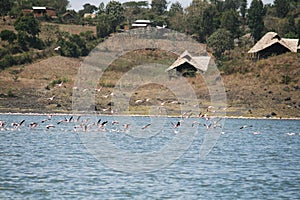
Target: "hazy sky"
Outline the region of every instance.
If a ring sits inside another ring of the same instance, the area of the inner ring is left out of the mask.
[[[74,9],[78,11],[78,10],[82,9],[84,4],[87,3],[89,3],[98,7],[102,1],[103,2],[106,4],[111,0],[69,0],[71,5],[71,8],[69,9]],[[177,1],[178,1],[184,6],[182,7],[186,7],[193,1],[191,0],[166,0],[169,2],[173,3]],[[273,3],[274,0],[262,0],[264,4]],[[116,0],[122,3],[125,2],[131,1],[133,0]],[[248,0],[248,6],[249,6],[252,0]],[[148,0],[148,2],[151,2],[151,0]],[[135,0],[138,1],[140,0]]]

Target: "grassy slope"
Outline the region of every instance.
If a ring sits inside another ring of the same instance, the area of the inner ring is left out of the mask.
[[[239,116],[250,116],[263,117],[273,112],[277,114],[277,117],[300,117],[300,91],[299,76],[300,72],[299,65],[300,58],[299,54],[287,54],[255,62],[249,61],[246,67],[250,68],[248,73],[235,73],[228,75],[221,75],[226,86],[228,104],[230,107],[227,111],[228,115]],[[56,56],[22,67],[13,67],[0,72],[0,111],[5,112],[60,112],[71,111],[72,107],[72,96],[74,80],[81,63],[79,59],[66,58],[60,56]],[[168,102],[164,105],[168,110],[168,114],[178,114],[179,105],[169,103],[176,100],[176,96],[165,87],[153,84],[144,86],[132,94],[129,102],[131,114],[151,114],[149,106],[158,105],[163,102]],[[111,99],[105,97],[113,91],[117,80],[125,73],[111,69],[104,74],[98,85],[103,87],[100,93],[95,93],[97,108],[101,113],[110,112],[101,110],[108,108]],[[188,79],[195,90],[199,99],[200,106],[206,107],[209,102],[209,94],[201,76]],[[66,80],[62,87],[55,85],[51,85],[51,83],[59,80]],[[134,103],[138,99],[145,99],[148,98],[152,100],[141,104]],[[170,58],[162,58],[160,62],[170,62]],[[52,101],[46,99],[54,95],[57,97]],[[288,77],[288,83],[283,83],[286,79],[283,77]],[[156,61],[158,57],[154,57]]]
[[[229,107],[227,111],[228,115],[239,116],[250,116],[263,117],[273,112],[277,114],[277,117],[300,117],[300,85],[299,78],[300,70],[299,66],[300,54],[286,54],[255,62],[244,58],[235,60],[226,64],[235,72],[227,74],[225,72],[222,76],[227,93],[227,99]],[[0,112],[64,112],[72,110],[72,97],[74,82],[82,60],[57,56],[33,63],[24,67],[16,66],[0,72]],[[100,93],[95,92],[97,110],[102,113],[106,113],[112,98],[106,98],[113,90],[117,80],[123,75],[125,70],[144,62],[152,62],[164,64],[168,66],[176,59],[176,55],[163,53],[159,51],[140,51],[125,55],[120,59],[113,63],[110,68],[103,76],[97,85],[103,87]],[[168,102],[164,105],[167,110],[168,114],[179,114],[180,104],[171,102],[178,99],[169,89],[162,86],[153,85],[145,85],[132,94],[129,104],[130,114],[151,114],[158,111],[151,111],[151,106],[159,105],[163,102]],[[210,101],[208,91],[204,82],[200,75],[196,77],[188,80],[196,92],[199,102],[200,107],[204,111]],[[70,27],[63,25],[59,28],[71,32],[78,33],[78,28],[82,28],[82,32],[87,27]],[[138,99],[145,99],[148,98],[152,100],[138,104],[134,103]],[[64,80],[63,87],[55,85],[60,80]],[[46,100],[54,95],[57,97],[52,101]]]

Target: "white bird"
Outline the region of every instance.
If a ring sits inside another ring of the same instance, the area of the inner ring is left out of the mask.
[[[286,133],[286,135],[290,136],[294,136],[296,134],[292,132],[293,133]]]
[[[164,26],[156,26],[157,29],[164,29],[168,26],[166,25],[162,25]]]
[[[96,93],[97,92],[100,92],[102,88],[102,87],[98,88],[95,88]]]
[[[53,49],[56,51],[59,51],[61,48],[61,46],[59,46]]]
[[[257,131],[256,131],[252,133],[255,135],[260,134],[262,133]]]
[[[63,81],[62,81],[58,84],[57,85],[58,87],[62,87],[63,83]]]
[[[135,101],[135,104],[138,104],[143,103],[143,100],[139,99]]]
[[[55,95],[51,96],[53,97],[47,98],[47,100],[52,101],[54,100],[56,96]]]
[[[165,102],[161,102],[160,105],[162,106],[167,102],[163,101]]]

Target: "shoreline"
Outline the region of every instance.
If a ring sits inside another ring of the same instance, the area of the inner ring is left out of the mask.
[[[93,115],[109,117],[158,117],[177,118],[181,118],[181,116],[175,116],[167,115],[169,116],[159,115],[140,115],[136,114],[132,115],[128,115],[124,114],[123,116],[122,114],[116,115],[118,114],[111,115],[107,114],[89,113],[46,113],[26,112],[0,112],[0,116],[3,115],[19,115],[38,116],[45,116],[49,115],[58,116],[64,116],[71,115],[80,116],[78,115],[84,116],[84,115],[88,116]],[[300,120],[300,118],[296,117],[269,117],[271,118],[263,117],[255,117],[235,116],[230,116],[224,115],[226,116],[210,116],[213,118],[235,119],[240,119],[259,120]],[[199,118],[200,117],[194,117],[192,116],[188,118],[194,118],[192,119]]]

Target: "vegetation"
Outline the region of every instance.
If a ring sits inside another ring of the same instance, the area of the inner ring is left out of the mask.
[[[230,34],[231,40],[236,39],[240,40],[241,36],[249,32],[255,41],[259,40],[267,31],[275,31],[283,37],[299,37],[300,33],[299,1],[275,0],[273,5],[264,5],[261,0],[253,0],[248,10],[247,7],[247,0],[227,0],[223,1],[193,0],[189,6],[184,9],[179,1],[171,4],[169,10],[167,10],[168,2],[165,0],[153,0],[150,5],[145,1],[130,1],[123,3],[113,0],[108,2],[106,5],[102,2],[98,5],[93,5],[89,3],[84,4],[82,9],[77,12],[73,10],[67,12],[72,19],[63,19],[70,1],[66,0],[57,0],[51,1],[45,0],[37,1],[33,0],[23,1],[6,1],[0,0],[0,9],[3,20],[5,15],[14,16],[16,19],[14,23],[15,32],[11,30],[4,30],[0,33],[3,49],[0,48],[0,69],[9,66],[15,62],[7,63],[7,56],[12,57],[19,53],[33,52],[36,50],[43,50],[60,46],[59,52],[62,56],[75,57],[86,56],[94,46],[112,33],[123,30],[125,28],[131,26],[135,19],[147,19],[152,21],[154,25],[165,25],[174,30],[192,35],[197,40],[202,43],[207,43],[221,62],[225,58],[224,53],[233,48],[231,41],[218,42],[213,40],[218,35],[228,39],[227,30]],[[51,20],[56,23],[66,23],[71,22],[76,24],[96,26],[97,34],[92,37],[88,36],[88,38],[83,34],[71,34],[64,31],[60,31],[55,25],[49,25],[41,26],[42,20]],[[29,9],[32,5],[52,7],[56,9],[58,15],[58,19],[51,19],[43,17],[38,19],[30,15],[22,15],[22,9]],[[96,18],[84,18],[85,13],[96,13]],[[219,30],[226,30],[226,34],[222,36]],[[44,37],[39,36],[42,30],[45,32]],[[244,48],[248,48],[248,46],[238,46]]]
[[[35,18],[31,15],[22,15],[21,9],[27,9],[34,5],[51,7],[55,8],[58,14],[58,19],[52,22],[67,23],[69,20],[63,18],[69,4],[69,0],[57,0],[51,1],[45,0],[37,1],[33,0],[23,1],[8,1],[0,0],[0,9],[3,20],[5,15],[14,16],[16,19],[14,23],[14,30],[2,30],[0,34],[1,41],[0,50],[0,70],[10,66],[32,62],[35,58],[47,57],[45,52],[49,52],[48,56],[53,54],[53,48],[60,47],[58,53],[63,56],[72,57],[86,56],[95,46],[98,42],[102,41],[112,33],[122,30],[126,27],[130,27],[134,20],[139,19],[148,19],[152,21],[154,25],[166,25],[170,28],[179,32],[183,32],[191,35],[200,42],[207,43],[220,63],[229,59],[227,52],[233,48],[233,40],[237,39],[241,42],[241,37],[250,31],[250,33],[255,42],[267,31],[276,31],[281,37],[300,37],[300,32],[299,1],[275,0],[273,5],[263,5],[262,0],[253,0],[248,10],[246,0],[227,0],[223,1],[193,0],[189,7],[184,9],[179,1],[172,4],[167,11],[167,1],[163,0],[153,0],[150,6],[147,1],[129,1],[122,4],[117,1],[110,1],[106,5],[101,2],[98,6],[87,3],[83,5],[83,9],[78,11],[67,11],[73,19],[72,23],[84,25],[91,25],[96,26],[96,35],[91,32],[71,33],[64,30],[60,30],[57,25],[40,23],[46,18]],[[239,41],[237,50],[246,50],[250,47]],[[84,13],[96,13],[96,18],[84,18]]]

